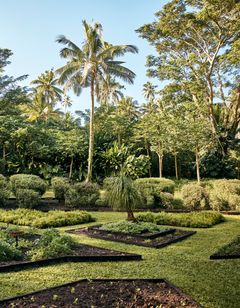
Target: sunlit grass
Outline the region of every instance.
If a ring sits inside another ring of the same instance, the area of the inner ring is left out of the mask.
[[[238,308],[240,299],[240,290],[239,286],[240,278],[240,260],[210,260],[208,257],[223,245],[229,242],[240,233],[240,217],[226,216],[227,221],[208,229],[196,229],[196,234],[181,242],[159,249],[148,248],[96,239],[92,239],[84,236],[73,236],[80,242],[92,245],[135,253],[142,254],[144,261],[122,262],[92,263],[68,263],[25,270],[20,272],[4,273],[0,274],[0,298],[4,298],[18,294],[20,294],[84,278],[166,278],[185,292],[191,296],[204,307],[227,308]],[[98,223],[117,221],[126,217],[125,213],[113,212],[91,212],[98,219],[95,223],[79,225],[81,227]],[[73,227],[63,227],[58,230],[70,229]]]

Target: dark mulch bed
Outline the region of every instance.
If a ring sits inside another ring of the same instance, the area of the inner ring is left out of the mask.
[[[24,248],[22,249],[23,255],[23,259],[18,261],[0,261],[0,272],[3,272],[15,270],[20,270],[27,267],[32,267],[53,264],[63,262],[93,262],[126,261],[130,261],[141,260],[142,256],[137,254],[133,254],[109,249],[101,248],[84,244],[78,244],[70,255],[63,255],[56,257],[47,259],[43,259],[35,261],[28,261],[27,255],[28,249]],[[29,240],[33,241],[41,236],[37,235],[23,235],[22,237]]]
[[[82,228],[67,230],[66,232],[74,234],[84,234],[90,237],[113,241],[147,247],[158,248],[164,247],[172,243],[174,243],[184,239],[187,237],[196,233],[196,231],[188,231],[176,229],[168,229],[163,232],[147,233],[143,233],[138,235],[126,234],[118,232],[112,232],[100,229],[101,225],[97,225],[99,226],[94,226],[86,228]]]
[[[79,307],[83,308],[92,307],[96,308],[111,307],[127,308],[138,307],[158,307],[165,308],[184,307],[193,308],[200,307],[197,303],[179,289],[162,279],[140,279],[132,280],[134,279],[111,280],[98,279],[94,280],[82,280],[47,289],[6,300],[0,302],[0,308],[14,307],[18,308],[23,307],[33,308],[40,307],[48,308],[52,307],[56,308],[65,307],[70,308]]]

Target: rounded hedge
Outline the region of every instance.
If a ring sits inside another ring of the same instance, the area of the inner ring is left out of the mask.
[[[56,199],[58,199],[60,201],[64,201],[65,199],[65,194],[70,187],[69,179],[65,177],[54,177],[53,179],[52,177],[51,183],[54,193]]]
[[[35,191],[31,189],[18,189],[16,193],[16,199],[17,203],[20,208],[27,208],[32,209],[30,208],[35,208],[40,204],[41,198],[38,192]]]
[[[10,181],[13,193],[16,195],[17,190],[22,189],[30,189],[35,191],[42,195],[46,192],[47,186],[46,182],[38,176],[34,175],[24,174],[15,174],[17,175],[13,175],[10,177]]]
[[[5,205],[6,202],[10,196],[11,193],[10,186],[5,177],[1,174],[0,175],[0,205]]]
[[[186,207],[191,210],[208,209],[209,209],[209,196],[206,190],[201,185],[197,184],[185,184],[187,185],[183,185],[182,189],[181,189],[183,201],[185,206]]]

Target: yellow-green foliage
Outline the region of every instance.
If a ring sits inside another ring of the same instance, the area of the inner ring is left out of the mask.
[[[90,222],[95,220],[89,213],[81,211],[71,211],[67,212],[63,211],[55,211],[43,212],[35,210],[25,209],[19,209],[15,210],[10,210],[8,211],[4,210],[0,210],[0,221],[2,222],[14,224],[19,225],[30,226],[39,228],[56,227],[80,224]]]
[[[217,212],[206,212],[202,211],[204,212],[178,213],[166,213],[162,212],[157,214],[154,214],[150,212],[143,214],[138,215],[137,218],[140,221],[150,222],[155,223],[158,225],[172,225],[177,226],[188,227],[207,228],[224,221],[224,216]]]
[[[220,211],[221,210],[236,210],[239,206],[240,208],[240,180],[214,180],[216,181],[212,181],[212,188],[210,191],[210,205],[212,209]]]
[[[192,210],[203,209],[209,209],[209,197],[207,191],[203,187],[198,184],[190,183],[192,184],[189,184],[183,185],[181,192],[182,192],[182,196],[184,203],[184,205],[188,208]]]

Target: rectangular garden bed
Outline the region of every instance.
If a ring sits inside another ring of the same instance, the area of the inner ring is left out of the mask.
[[[195,234],[195,231],[188,231],[176,229],[167,229],[164,231],[144,234],[140,234],[136,235],[123,233],[119,232],[115,232],[103,230],[100,229],[101,225],[91,226],[93,227],[75,229],[67,230],[66,232],[74,234],[84,234],[90,237],[106,240],[127,243],[125,244],[130,244],[147,247],[158,248],[164,247],[172,243],[174,243],[184,239],[191,235]]]
[[[162,307],[166,308],[175,307],[182,307],[195,308],[200,307],[195,301],[185,294],[178,288],[174,286],[164,279],[100,279],[89,280],[86,279],[69,283],[20,296],[13,297],[5,300],[0,301],[0,308],[15,307],[26,307],[30,308],[37,307],[66,307],[70,308],[77,307],[96,307],[94,308],[111,307],[127,308],[134,307]]]
[[[240,236],[238,236],[230,243],[220,248],[217,252],[210,256],[210,259],[240,259]]]
[[[133,261],[142,259],[141,255],[123,252],[118,251],[109,249],[101,248],[84,244],[76,244],[70,253],[63,253],[58,255],[58,256],[34,260],[30,260],[28,254],[30,250],[40,238],[40,235],[33,234],[31,235],[26,235],[22,235],[22,239],[23,238],[31,243],[31,248],[22,247],[18,248],[22,251],[22,258],[19,260],[4,261],[0,261],[0,272],[3,272],[15,270],[20,270],[27,267],[32,267],[53,264],[63,262],[89,262],[124,261]]]

